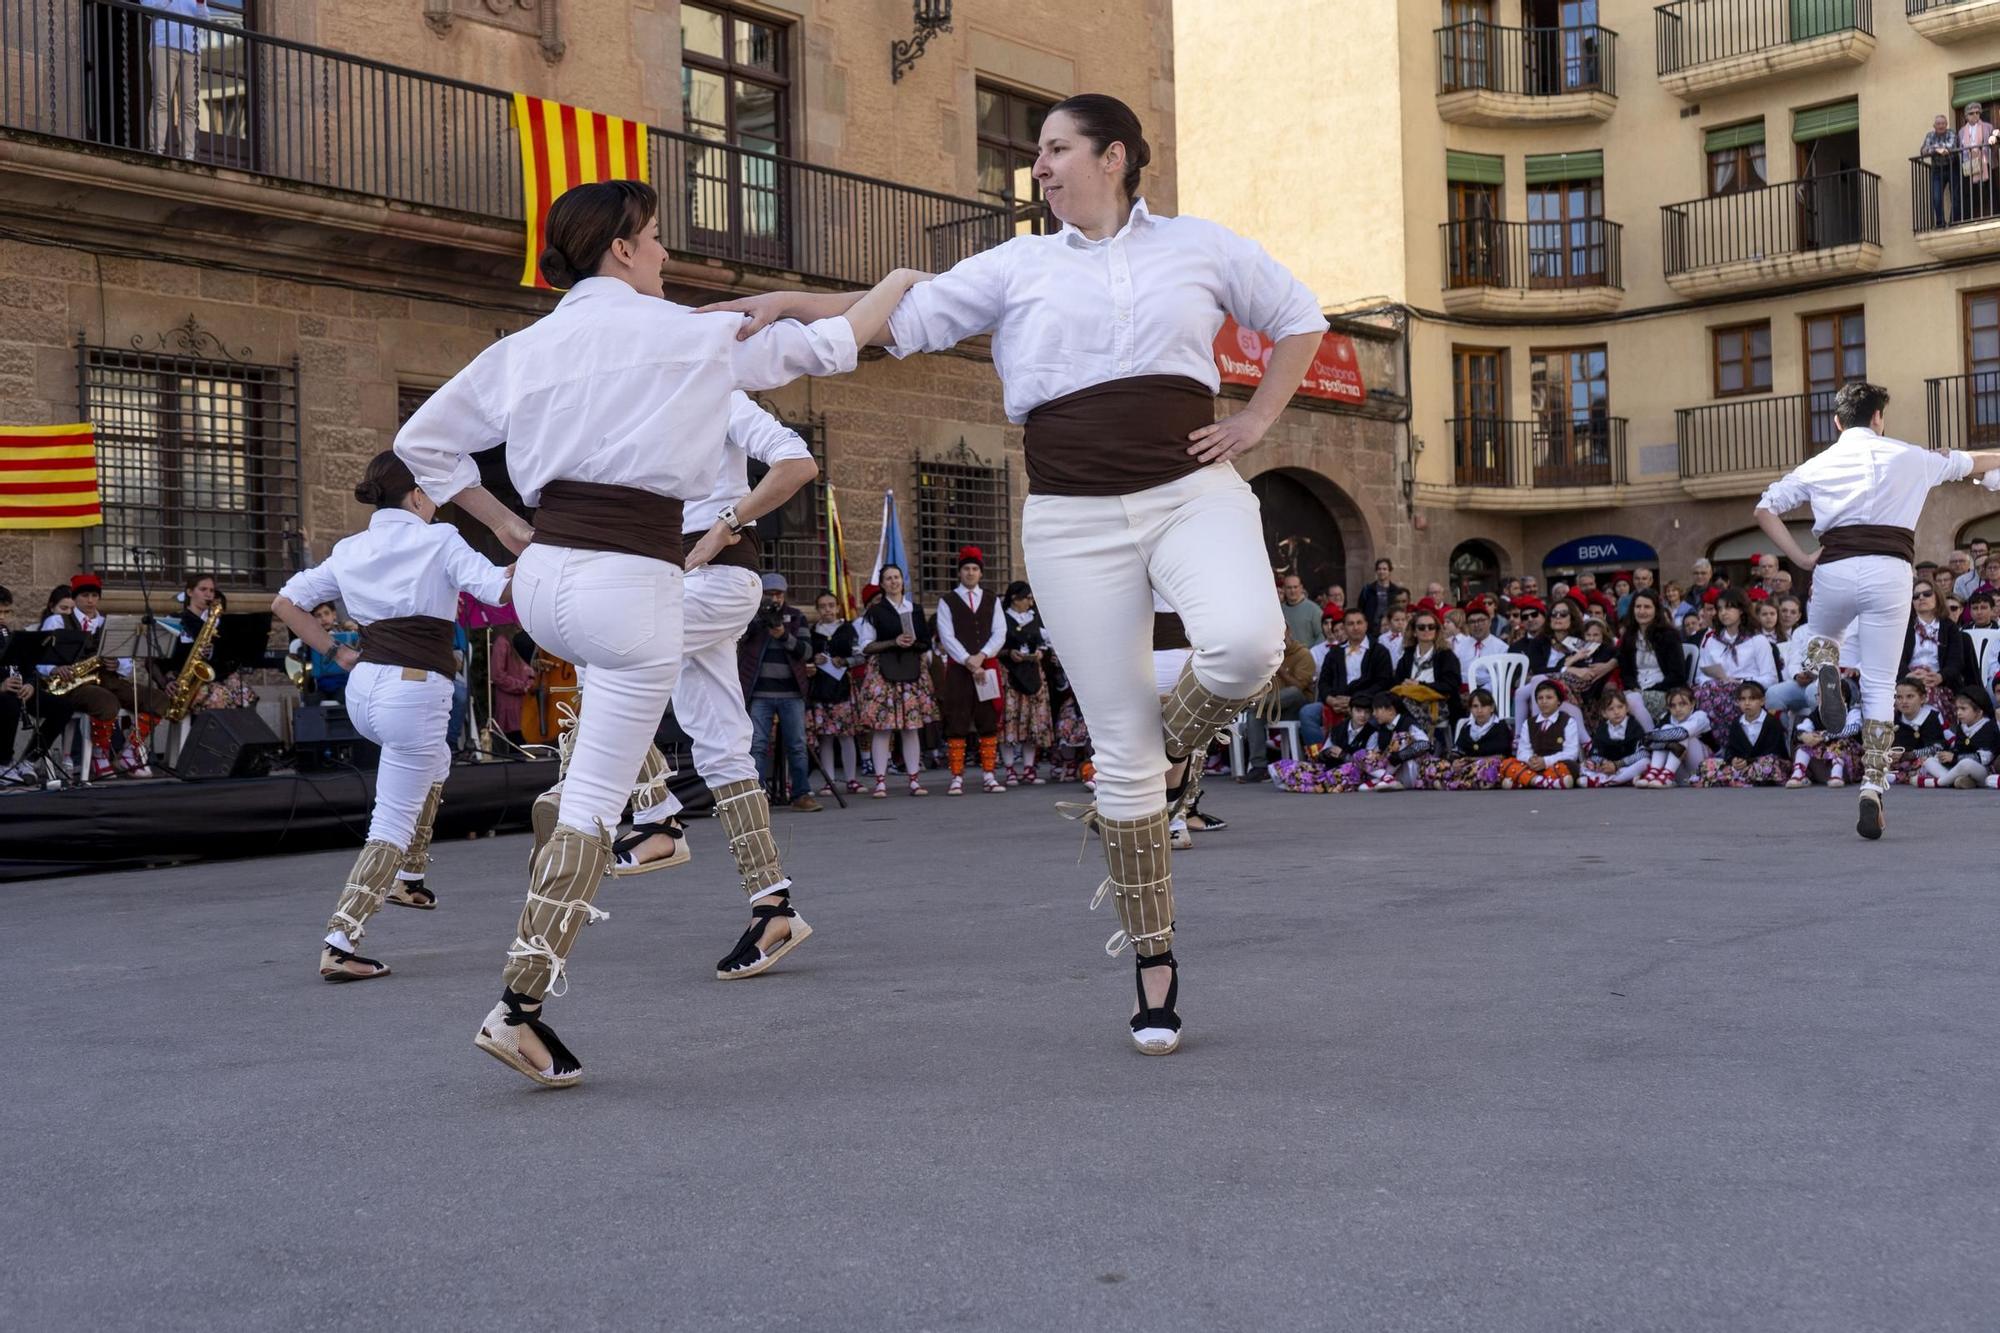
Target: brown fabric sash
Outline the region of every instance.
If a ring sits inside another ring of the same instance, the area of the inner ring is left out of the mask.
[[[454,626],[452,621],[438,617],[414,615],[381,619],[360,627],[361,662],[434,671],[449,679],[456,675],[457,666],[453,648]]]
[[[1914,530],[1888,525],[1859,524],[1832,528],[1820,534],[1821,548],[1816,564],[1820,566],[1850,558],[1875,555],[1890,556],[1906,562],[1913,562],[1915,537]]]
[[[762,549],[754,528],[746,528],[741,534],[737,542],[724,548],[708,565],[715,567],[736,567],[762,574]],[[682,534],[684,549],[691,548],[706,532],[688,532]]]
[[[1148,375],[1103,382],[1053,399],[1032,410],[1025,423],[1024,448],[1030,495],[1113,496],[1132,494],[1176,480],[1208,466],[1187,452],[1191,432],[1215,423],[1214,393],[1200,383],[1182,376]]]
[[[544,486],[534,520],[536,542],[571,549],[606,551],[635,555],[679,565],[683,559],[682,528],[683,501],[630,487],[559,479]]]
[[[1155,611],[1153,627],[1153,648],[1154,652],[1190,649],[1191,644],[1186,634],[1183,619],[1176,613]]]

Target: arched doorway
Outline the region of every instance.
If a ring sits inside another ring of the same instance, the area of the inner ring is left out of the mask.
[[[1450,591],[1454,601],[1462,604],[1472,596],[1482,593],[1497,593],[1500,585],[1500,559],[1493,547],[1485,541],[1469,540],[1459,544],[1451,553],[1449,564]]]
[[[1749,528],[1721,537],[1709,545],[1707,556],[1716,572],[1727,576],[1732,587],[1743,588],[1749,585],[1753,557],[1765,553],[1776,554],[1775,546],[1761,528]],[[1819,540],[1813,532],[1810,520],[1793,520],[1786,523],[1787,528],[1802,550],[1811,553],[1819,548]],[[1795,571],[1795,592],[1799,588]]]
[[[1976,518],[1965,524],[1959,531],[1953,543],[1955,548],[1967,547],[1974,539],[1984,539],[1991,545],[2000,544],[2000,513],[1993,513]]]
[[[1249,484],[1260,502],[1265,543],[1275,577],[1298,573],[1312,598],[1319,598],[1331,584],[1348,586],[1347,545],[1339,519],[1320,492],[1330,490],[1338,501],[1346,501],[1325,479],[1278,468],[1249,478]]]

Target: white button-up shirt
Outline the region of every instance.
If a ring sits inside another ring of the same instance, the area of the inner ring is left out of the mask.
[[[995,615],[989,639],[983,644],[969,645],[961,644],[954,633],[947,603],[955,598],[976,615],[989,594],[983,589],[967,589],[962,585],[940,599],[934,611],[934,630],[937,641],[951,661],[963,665],[967,656],[975,651],[989,658],[1005,644],[1007,622],[1005,615]]]
[[[1930,488],[1968,476],[1972,468],[1971,455],[1959,450],[1936,452],[1859,427],[1846,428],[1835,443],[1767,488],[1758,506],[1780,515],[1806,502],[1812,505],[1814,533],[1823,533],[1832,528],[1864,524],[1916,529]]]
[[[1139,198],[1115,235],[1094,242],[1070,225],[1051,236],[1022,236],[963,260],[941,276],[912,287],[890,317],[890,352],[898,357],[947,348],[967,338],[991,332],[993,364],[1003,383],[1005,415],[1016,424],[1049,400],[1105,381],[1157,374],[1181,375],[1216,390],[1220,383],[1212,345],[1226,315],[1275,339],[1328,327],[1312,293],[1258,244],[1206,219],[1153,216]]]
[[[473,550],[451,524],[427,523],[405,509],[376,509],[366,530],[341,539],[321,564],[291,576],[279,594],[307,610],[323,602],[341,600],[354,621],[363,625],[396,617],[419,615],[457,621],[459,591],[487,604],[499,605],[508,581],[507,571]]]
[[[560,479],[623,486],[689,501],[701,501],[716,490],[735,390],[776,388],[799,377],[847,372],[857,364],[852,327],[843,316],[814,322],[778,321],[745,340],[735,338],[743,317],[727,312],[703,315],[641,293],[615,277],[590,277],[574,287],[548,316],[492,345],[432,396],[399,432],[394,447],[430,498],[442,504],[479,480],[471,454],[506,442],[509,475],[526,505],[537,505],[545,484]]]
[[[729,425],[716,485],[706,498],[685,505],[682,527],[688,533],[704,531],[716,522],[724,508],[736,504],[749,494],[748,462],[753,459],[769,467],[783,460],[812,459],[811,450],[800,436],[740,391],[731,394]]]

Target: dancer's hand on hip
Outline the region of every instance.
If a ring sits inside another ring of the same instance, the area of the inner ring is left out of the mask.
[[[1220,421],[1192,432],[1189,437],[1191,443],[1187,452],[1205,464],[1230,461],[1246,453],[1260,443],[1271,422],[1251,408],[1245,408]]]
[[[724,550],[739,540],[738,534],[732,532],[726,522],[718,519],[685,556],[682,567],[684,572],[691,572],[710,562]]]

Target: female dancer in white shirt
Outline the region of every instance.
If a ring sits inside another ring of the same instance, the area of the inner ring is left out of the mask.
[[[556,828],[533,862],[529,892],[503,975],[503,995],[475,1035],[478,1047],[543,1086],[577,1083],[581,1066],[540,1017],[544,996],[560,993],[565,960],[581,926],[604,915],[590,904],[612,856],[609,830],[616,826],[679,673],[683,632],[683,566],[700,566],[728,543],[729,527],[719,523],[690,550],[683,552],[683,504],[712,494],[722,465],[732,390],[779,387],[803,374],[834,374],[854,368],[857,340],[876,337],[896,302],[920,274],[894,273],[839,319],[775,325],[739,341],[740,319],[691,313],[664,301],[656,193],[640,181],[613,181],[570,189],[549,210],[541,269],[555,287],[571,289],[550,315],[491,346],[433,396],[400,431],[395,448],[433,500],[455,500],[519,552],[513,595],[521,620],[536,642],[588,671]],[[481,486],[471,454],[506,442],[509,475],[525,502],[539,507],[532,530]]]
[[[1200,218],[1154,216],[1136,190],[1151,153],[1131,109],[1110,96],[1084,94],[1059,103],[1044,120],[1034,174],[1063,230],[1052,236],[1022,236],[968,259],[906,296],[890,322],[892,353],[940,350],[988,332],[1009,420],[1023,422],[1030,489],[1023,530],[1029,577],[1090,728],[1098,765],[1094,822],[1104,838],[1121,925],[1107,949],[1137,946],[1139,1001],[1130,1028],[1143,1053],[1168,1054],[1179,1044],[1167,823],[1195,799],[1202,753],[1211,737],[1267,684],[1280,660],[1284,630],[1264,549],[1257,500],[1230,462],[1257,444],[1298,387],[1327,326],[1314,295],[1254,243]],[[1261,385],[1243,409],[1216,421],[1213,342],[1226,314],[1279,340]],[[1162,707],[1151,681],[1154,588],[1182,614],[1193,656]],[[726,304],[763,319],[824,316],[853,297],[778,293]]]
[[[453,637],[460,591],[491,605],[508,601],[508,572],[471,549],[453,526],[432,524],[437,508],[402,461],[388,450],[374,457],[353,494],[376,509],[366,530],[339,541],[324,562],[289,579],[271,606],[296,637],[351,670],[344,700],[356,729],[382,748],[369,833],[326,929],[319,974],[330,982],[348,982],[388,975],[390,968],[353,952],[370,917],[386,900],[428,910],[436,897],[417,884],[450,762],[446,738],[456,672]],[[338,645],[309,609],[338,598],[361,627],[361,647]]]

